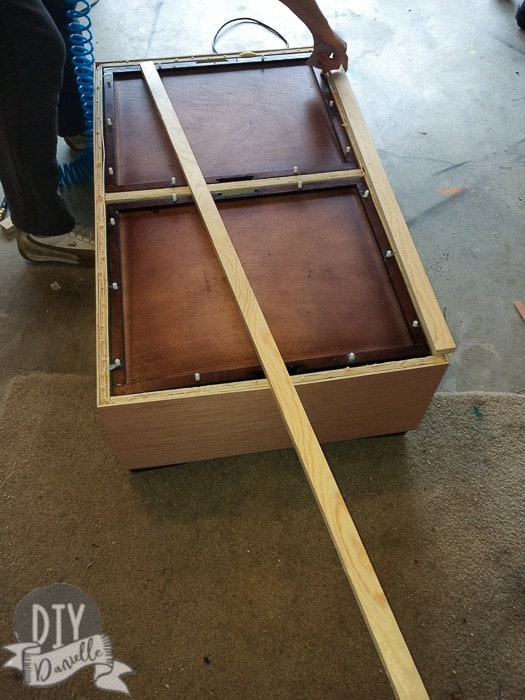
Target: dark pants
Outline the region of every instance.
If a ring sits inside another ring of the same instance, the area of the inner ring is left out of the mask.
[[[35,235],[58,235],[68,232],[74,227],[75,221],[57,194],[58,170],[56,155],[58,129],[60,123],[61,135],[71,135],[83,132],[82,111],[70,63],[66,58],[66,46],[62,35],[66,36],[65,0],[0,0],[0,180],[7,198],[13,223],[20,229]]]

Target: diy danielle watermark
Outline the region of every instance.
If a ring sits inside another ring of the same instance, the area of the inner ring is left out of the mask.
[[[99,611],[93,600],[76,587],[69,584],[59,583],[46,587],[33,590],[18,603],[14,619],[14,631],[19,643],[3,646],[14,655],[3,667],[21,670],[24,684],[31,687],[44,688],[63,683],[81,669],[92,666],[94,683],[98,688],[130,694],[121,676],[132,672],[131,668],[113,658],[111,639],[101,632]]]

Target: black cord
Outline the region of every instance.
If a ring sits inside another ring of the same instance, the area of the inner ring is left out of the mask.
[[[285,37],[272,27],[259,20],[248,17],[240,17],[238,18],[232,19],[224,23],[217,31],[212,42],[212,49],[213,53],[217,53],[216,44],[220,33],[228,26],[235,23],[241,24],[242,23],[250,23],[258,25],[269,31],[282,40],[286,47],[289,48],[289,44]]]

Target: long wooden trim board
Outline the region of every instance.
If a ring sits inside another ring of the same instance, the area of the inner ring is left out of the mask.
[[[346,573],[397,698],[428,698],[423,683],[347,508],[261,310],[191,148],[153,62],[145,60],[140,65],[151,95],[181,166],[222,268],[239,308],[273,394]]]

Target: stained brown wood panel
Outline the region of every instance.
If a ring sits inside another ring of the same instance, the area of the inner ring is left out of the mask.
[[[219,209],[284,360],[294,372],[348,365],[347,355],[354,353],[353,362],[383,361],[424,355],[429,351],[421,336],[409,324],[355,187],[316,191],[220,202]],[[123,369],[113,373],[116,394],[247,379],[261,376],[258,359],[194,205],[171,207],[122,211],[118,217],[118,245],[114,250],[115,265],[120,267],[121,289],[114,298],[113,351],[124,360]]]
[[[204,175],[208,180],[237,179],[266,174],[291,174],[295,166],[300,173],[320,172],[355,166],[353,157],[345,152],[314,73],[305,65],[268,64],[267,66],[232,66],[215,69],[162,70],[162,79]],[[112,83],[111,99],[107,98],[106,111],[112,126],[106,125],[108,148],[108,164],[115,174],[106,181],[108,190],[169,183],[174,176],[180,185],[185,179],[139,72],[115,72]]]

